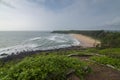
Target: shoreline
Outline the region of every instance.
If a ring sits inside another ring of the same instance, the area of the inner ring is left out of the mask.
[[[95,47],[94,45],[96,40],[90,37],[79,34],[70,34],[73,38],[77,39],[80,43],[81,44],[69,47],[61,48],[57,49],[43,50],[30,51],[26,51],[15,54],[14,53],[10,55],[8,55],[5,57],[0,58],[0,60],[4,61],[5,62],[13,60],[25,58],[25,57],[34,55],[35,54],[40,54],[44,52],[47,54],[50,54],[51,52],[60,51],[76,50],[80,50],[81,49],[82,50],[86,48],[90,48]],[[100,43],[98,40],[97,44]]]
[[[12,54],[2,58],[0,58],[1,61],[6,62],[14,60],[18,59],[16,60],[22,59],[26,57],[28,57],[33,55],[42,54],[40,53],[45,53],[46,55],[56,51],[58,52],[61,51],[66,51],[64,52],[71,50],[78,50],[82,49],[80,50],[86,49],[80,46],[72,46],[70,47],[63,48],[55,49],[47,50],[43,50],[29,51],[21,52],[17,54]]]
[[[79,34],[70,34],[73,38],[77,39],[80,43],[79,47],[80,46],[84,47],[82,48],[87,48],[96,47],[96,46],[100,47],[101,42],[95,39],[85,35]]]

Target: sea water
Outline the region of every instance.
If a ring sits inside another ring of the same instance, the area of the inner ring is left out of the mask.
[[[4,57],[7,55],[5,54],[10,55],[13,53],[15,54],[17,53],[28,51],[44,50],[48,50],[53,49],[63,48],[73,46],[79,45],[80,43],[80,42],[76,40],[76,39],[71,36],[66,34],[62,34],[52,33],[48,31],[47,32],[43,31],[1,31],[0,34],[0,58],[3,57]]]

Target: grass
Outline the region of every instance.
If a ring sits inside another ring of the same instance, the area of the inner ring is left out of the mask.
[[[95,61],[101,64],[114,66],[116,69],[120,69],[120,59],[113,58],[105,56],[98,56],[96,57],[92,57],[91,60]]]
[[[105,55],[113,58],[119,58],[120,60],[120,48],[107,48],[109,49],[104,49],[99,51],[99,54]]]
[[[106,65],[110,65],[116,68],[116,69],[120,69],[120,48],[106,48],[108,49],[104,49],[98,50],[100,49],[93,50],[95,49],[91,50],[88,50],[93,52],[97,51],[95,52],[99,54],[103,56],[95,56],[90,59],[97,62],[98,62],[98,63]]]

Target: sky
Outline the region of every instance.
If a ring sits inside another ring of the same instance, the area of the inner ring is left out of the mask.
[[[0,31],[15,30],[56,30],[90,30],[95,29],[93,30],[99,29],[99,30],[103,29],[108,30],[120,30],[120,0],[0,0]]]

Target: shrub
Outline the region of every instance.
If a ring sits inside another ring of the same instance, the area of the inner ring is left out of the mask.
[[[13,66],[10,67],[10,69],[5,70],[0,73],[1,76],[2,74],[2,80],[66,80],[66,73],[71,70],[75,70],[75,74],[81,78],[82,79],[84,75],[88,73],[91,70],[89,69],[85,70],[86,64],[82,62],[77,59],[73,58],[70,58],[66,56],[49,55],[47,56],[42,56],[27,58]]]

